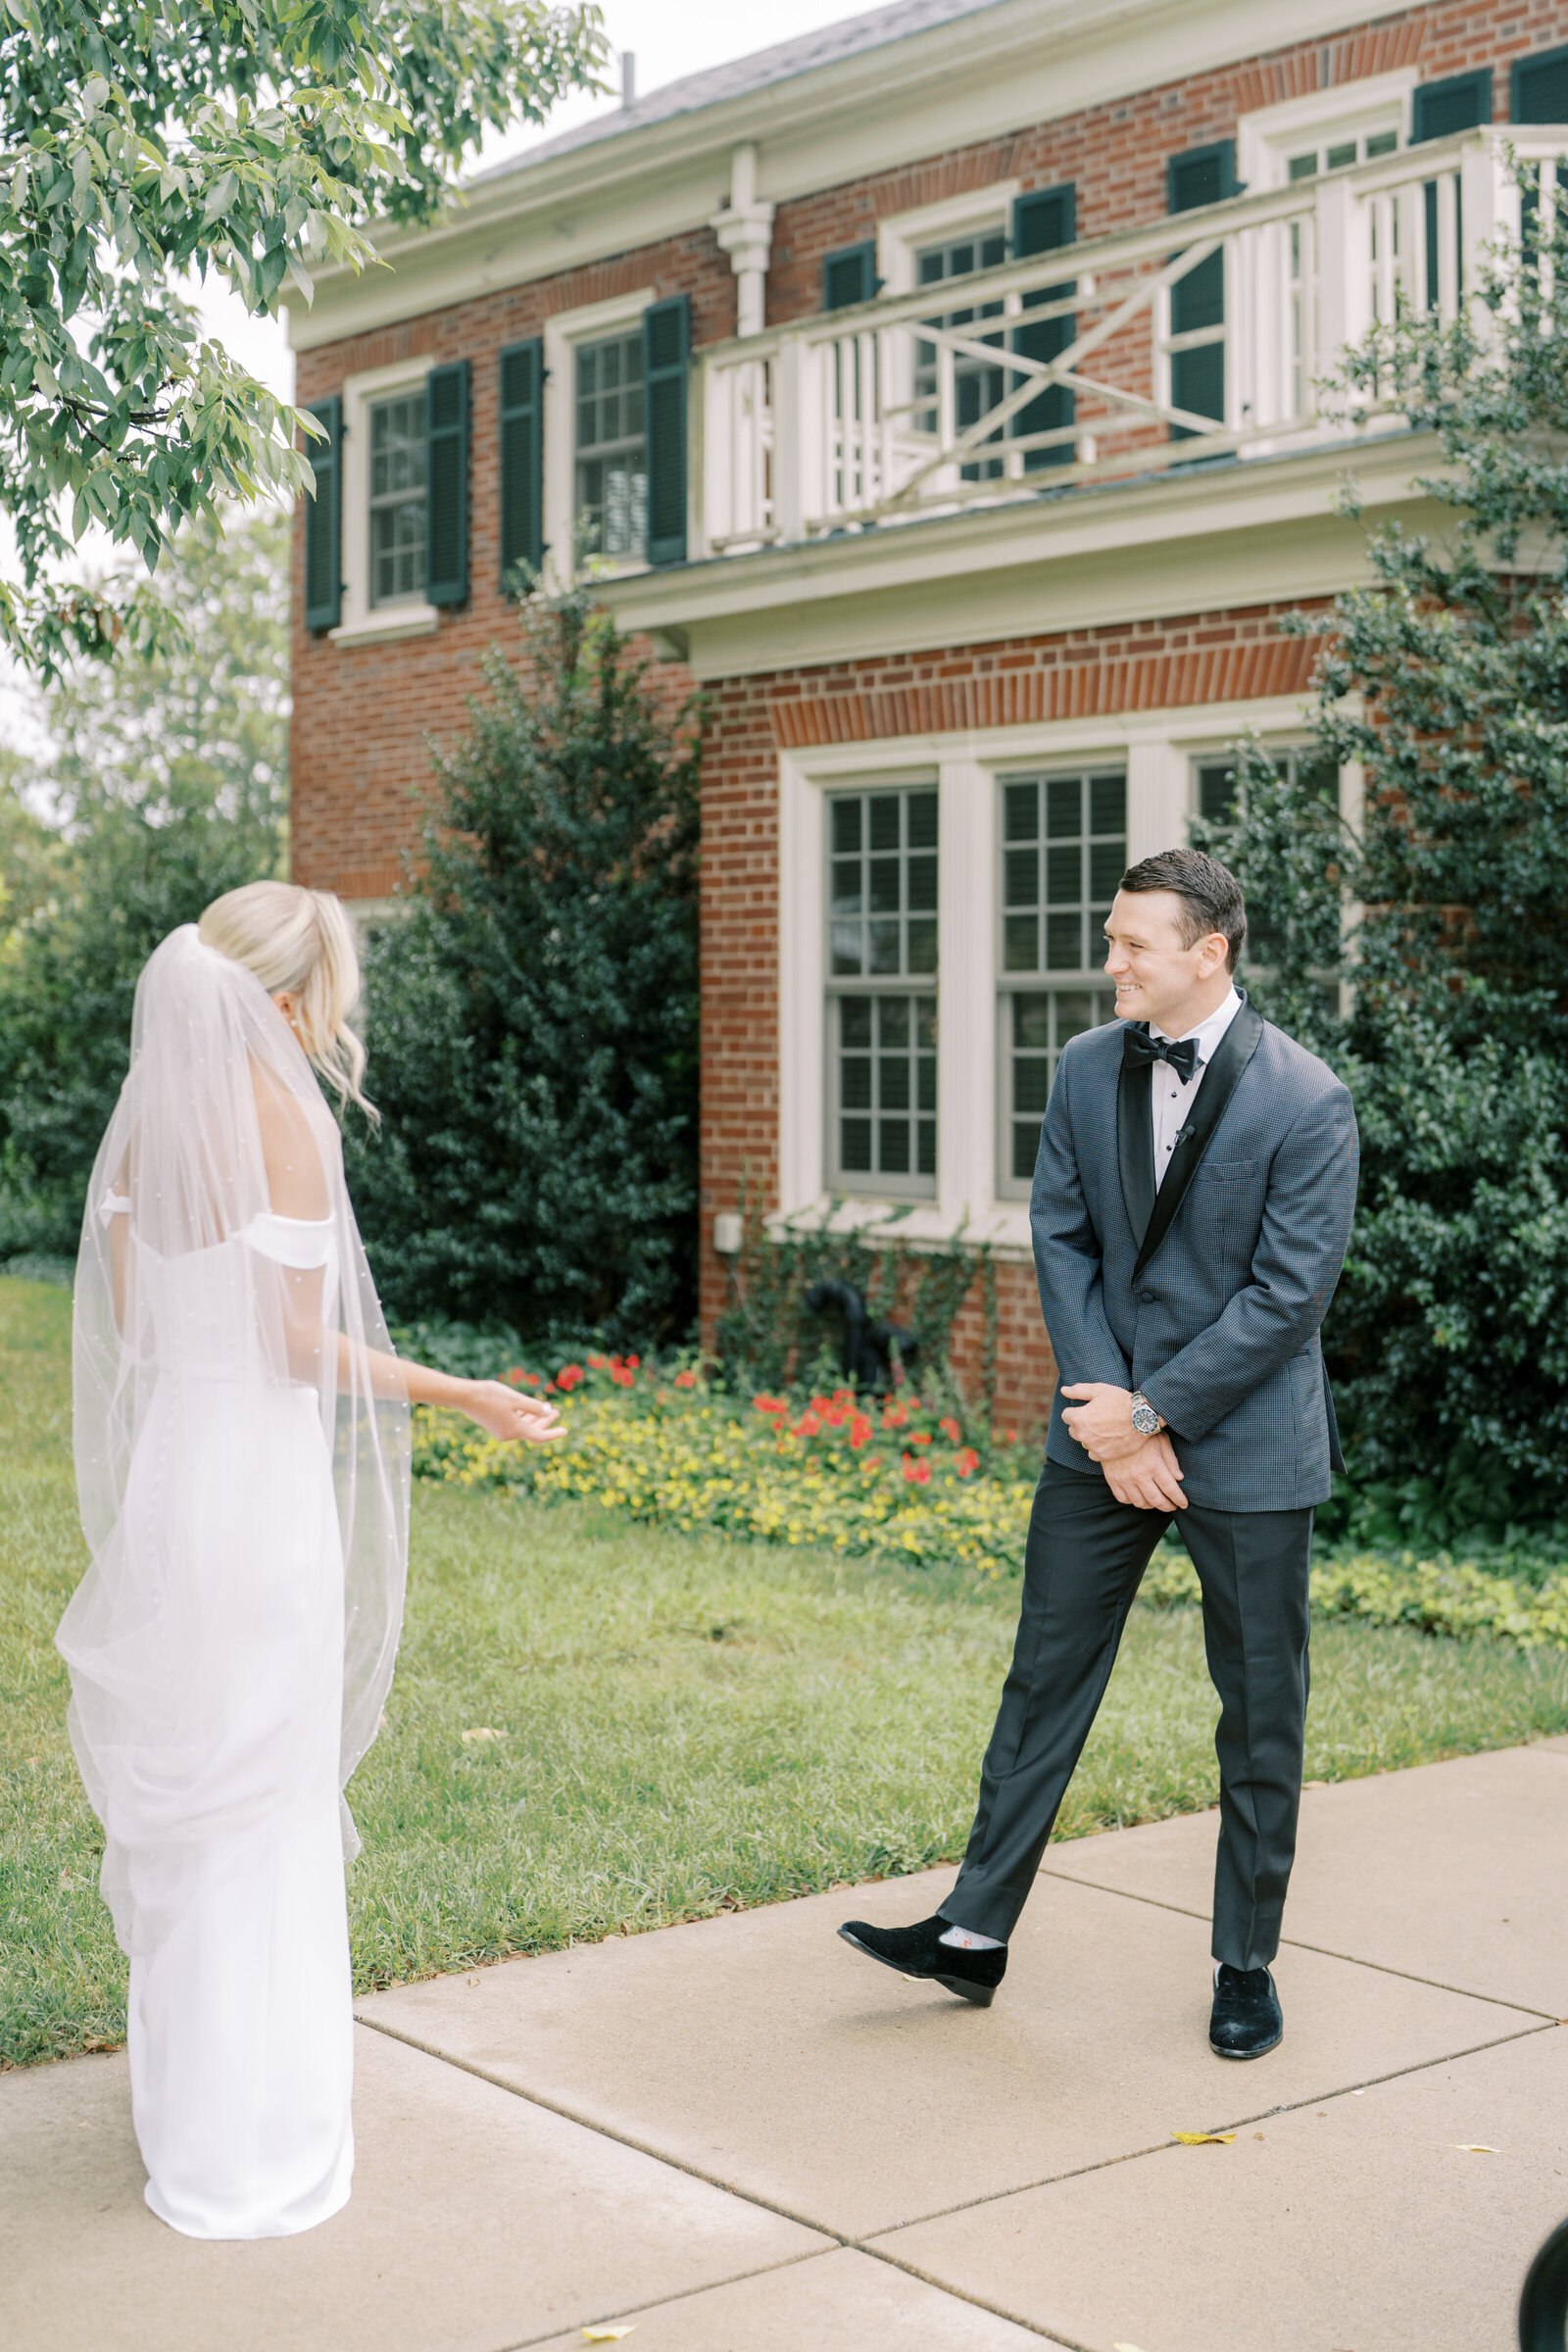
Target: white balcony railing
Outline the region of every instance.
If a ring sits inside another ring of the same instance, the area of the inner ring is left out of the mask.
[[[1499,232],[1518,234],[1521,199],[1509,151],[1534,174],[1547,221],[1568,128],[1479,130],[945,283],[939,297],[934,289],[873,302],[710,349],[701,359],[700,551],[713,556],[996,503],[1087,481],[1138,474],[1219,455],[1264,455],[1311,445],[1343,429],[1319,415],[1318,389],[1344,349],[1401,307],[1454,315]]]

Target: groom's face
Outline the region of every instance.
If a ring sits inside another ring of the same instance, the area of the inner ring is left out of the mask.
[[[1105,925],[1107,973],[1115,982],[1115,1013],[1120,1019],[1149,1022],[1175,1036],[1189,1026],[1193,1002],[1227,959],[1223,936],[1210,933],[1188,946],[1182,942],[1184,904],[1173,891],[1118,892]]]

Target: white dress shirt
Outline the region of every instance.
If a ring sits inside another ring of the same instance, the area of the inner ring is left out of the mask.
[[[1189,1118],[1207,1067],[1243,1002],[1233,985],[1223,1003],[1197,1027],[1182,1034],[1198,1039],[1199,1056],[1191,1081],[1184,1084],[1169,1063],[1155,1062],[1151,1068],[1154,1176],[1156,1192],[1162,1183],[1178,1134]],[[1163,1038],[1168,1034],[1151,1022],[1151,1037]]]

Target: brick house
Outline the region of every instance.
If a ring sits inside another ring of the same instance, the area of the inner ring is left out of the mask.
[[[1432,453],[1389,415],[1322,416],[1314,389],[1342,346],[1400,301],[1455,309],[1490,238],[1520,220],[1506,143],[1548,182],[1568,145],[1568,0],[1441,0],[1367,19],[1350,0],[897,0],[895,5],[663,89],[480,177],[438,226],[384,242],[389,270],[322,275],[314,309],[292,311],[300,392],[332,435],[301,528],[293,643],[295,875],[372,910],[395,891],[430,733],[456,733],[485,647],[510,641],[509,566],[563,567],[586,530],[611,610],[710,701],[704,857],[703,1312],[711,1326],[743,1165],[778,1218],[883,1224],[913,1251],[963,1229],[997,1255],[1002,1411],[1038,1416],[1052,1376],[1028,1261],[1026,1197],[1043,1099],[1063,1039],[1109,1014],[1095,937],[1119,870],[1226,806],[1225,746],[1251,727],[1286,760],[1301,750],[1311,653],[1276,623],[1364,575],[1363,530],[1335,508],[1348,474],[1370,519],[1430,520],[1410,484]],[[1358,777],[1325,778],[1353,819]],[[980,1343],[973,1298],[959,1326],[970,1358]]]

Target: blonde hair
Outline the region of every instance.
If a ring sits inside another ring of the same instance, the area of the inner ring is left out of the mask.
[[[204,944],[248,968],[271,996],[285,992],[294,998],[294,1025],[308,1059],[344,1102],[353,1102],[373,1120],[377,1114],[361,1090],[367,1052],[347,1018],[360,994],[360,969],[352,923],[335,895],[275,880],[263,880],[230,891],[211,904],[200,918],[199,935]]]

